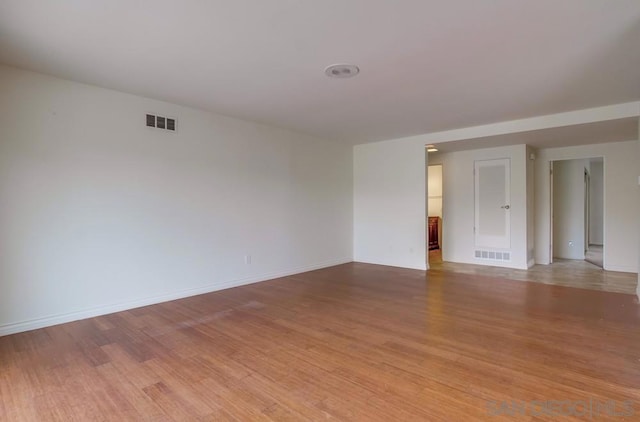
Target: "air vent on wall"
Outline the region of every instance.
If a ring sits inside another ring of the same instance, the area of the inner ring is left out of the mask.
[[[510,261],[510,252],[500,251],[479,250],[475,250],[474,258],[481,259],[499,261]]]
[[[146,114],[146,126],[149,127],[176,132],[177,122],[175,118],[170,118],[162,116],[158,116],[150,114]]]

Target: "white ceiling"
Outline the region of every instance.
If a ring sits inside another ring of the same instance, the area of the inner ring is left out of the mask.
[[[0,62],[61,77],[200,108],[320,136],[355,143],[379,140],[638,100],[640,96],[640,0],[320,0],[102,0],[3,0],[0,4]],[[322,72],[327,65],[343,62],[359,65],[362,73],[354,79],[329,79]]]

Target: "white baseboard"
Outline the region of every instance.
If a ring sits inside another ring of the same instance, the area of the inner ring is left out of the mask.
[[[0,325],[0,336],[4,336],[60,324],[141,307],[188,297],[255,283],[328,267],[352,262],[352,258],[345,258],[292,269],[245,278],[226,281],[196,288],[181,290],[169,293],[126,302],[116,303],[68,313],[60,314]]]
[[[418,270],[425,271],[428,269],[426,262],[424,264],[420,265],[401,265],[393,263],[379,262],[358,259],[354,259],[354,261],[353,262],[369,264],[387,266],[399,268],[412,269]]]
[[[609,271],[621,272],[632,273],[638,273],[638,268],[634,266],[614,265],[607,265],[605,262],[605,266],[604,270]]]

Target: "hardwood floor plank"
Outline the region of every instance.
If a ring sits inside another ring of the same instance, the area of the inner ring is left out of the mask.
[[[149,395],[145,393],[144,389],[152,385],[157,385],[160,381],[153,384],[148,384],[143,387],[139,387],[133,382],[126,372],[110,363],[107,363],[96,370],[100,376],[109,384],[117,387],[121,391],[132,408],[129,412],[133,420],[140,420],[144,419],[149,420],[170,420],[161,407],[157,405]]]

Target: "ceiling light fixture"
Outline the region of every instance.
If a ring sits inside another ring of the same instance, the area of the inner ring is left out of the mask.
[[[356,76],[360,71],[360,70],[357,66],[348,64],[335,64],[327,67],[325,70],[326,75],[332,78],[348,78]]]
[[[439,150],[433,145],[426,145],[427,151],[428,152],[436,152]]]

